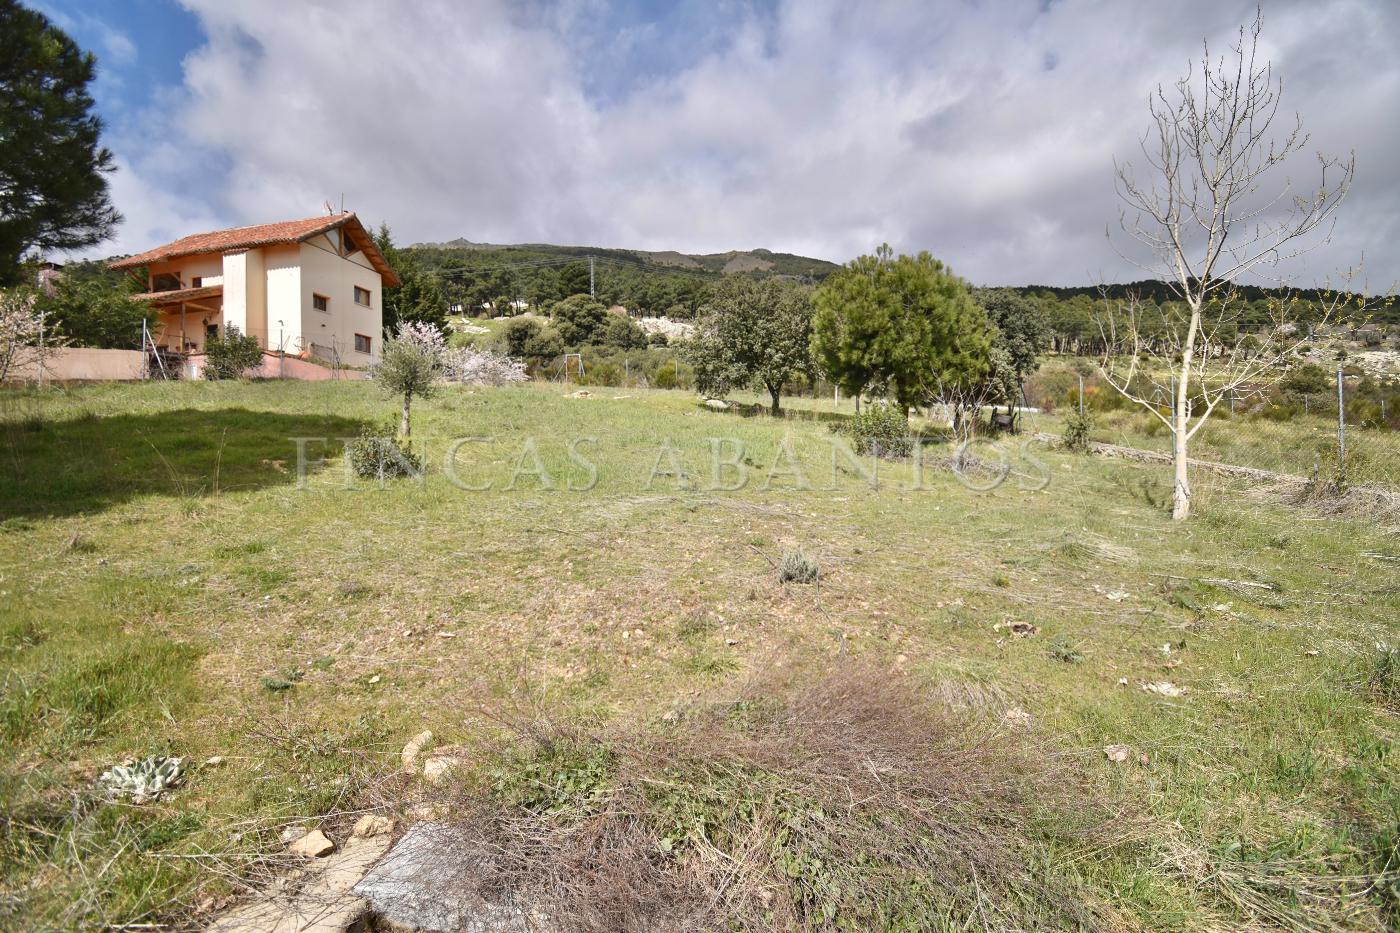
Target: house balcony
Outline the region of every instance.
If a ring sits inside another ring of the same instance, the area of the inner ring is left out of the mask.
[[[148,302],[156,313],[156,326],[152,328],[154,340],[160,348],[182,352],[201,352],[209,336],[218,333],[222,322],[223,285],[214,285],[194,288],[183,288],[134,294],[131,299]]]

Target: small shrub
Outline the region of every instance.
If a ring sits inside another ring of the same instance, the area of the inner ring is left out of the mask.
[[[1071,639],[1063,635],[1058,635],[1048,645],[1049,654],[1052,659],[1066,663],[1076,664],[1081,663],[1085,660],[1084,656],[1077,648]]]
[[[407,442],[395,436],[392,424],[377,429],[367,428],[347,446],[346,455],[350,457],[352,468],[358,477],[381,479],[421,475],[423,462]]]
[[[907,415],[896,406],[885,404],[872,404],[854,416],[849,423],[848,429],[857,453],[897,459],[910,455],[913,443],[909,430]]]
[[[1323,394],[1335,390],[1335,375],[1316,363],[1305,363],[1290,370],[1278,384],[1281,391],[1299,396]]]
[[[1072,451],[1082,453],[1087,452],[1089,448],[1090,436],[1094,423],[1092,414],[1087,411],[1081,414],[1077,411],[1072,411],[1066,418],[1062,442],[1065,448]]]
[[[679,381],[676,360],[668,360],[657,368],[653,383],[656,387],[662,389],[674,389],[678,387]]]
[[[206,359],[203,373],[206,380],[223,380],[243,378],[248,371],[259,367],[262,362],[262,350],[255,337],[241,333],[237,325],[229,324],[224,327],[223,335],[208,338],[205,348]]]
[[[288,690],[304,678],[304,674],[300,669],[292,668],[275,674],[261,677],[259,681],[265,690],[273,693],[282,692]]]
[[[517,357],[525,357],[527,345],[538,336],[543,327],[543,322],[537,318],[529,317],[521,317],[512,320],[507,324],[502,334],[502,339],[506,355]]]
[[[800,551],[789,551],[784,554],[778,568],[778,578],[780,582],[812,583],[818,580],[820,571],[817,563]]]

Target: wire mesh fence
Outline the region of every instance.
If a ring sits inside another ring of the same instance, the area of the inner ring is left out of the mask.
[[[1189,453],[1192,459],[1277,473],[1331,484],[1400,490],[1400,386],[1342,366],[1329,371],[1313,365],[1292,380],[1260,387],[1243,386],[1226,396],[1190,440]],[[1068,370],[1032,381],[1028,386],[1027,403],[1038,411],[1032,423],[1039,432],[1062,433],[1068,416],[1082,413],[1089,419],[1089,440],[1164,455],[1171,454],[1170,390],[1163,393],[1155,412],[1127,401],[1091,373]]]

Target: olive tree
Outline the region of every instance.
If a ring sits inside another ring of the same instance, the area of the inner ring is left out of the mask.
[[[390,394],[402,396],[400,434],[404,437],[411,436],[411,404],[414,397],[427,398],[434,394],[446,347],[442,333],[433,324],[418,322],[400,323],[393,336],[385,340],[380,358],[373,371],[375,381]]]

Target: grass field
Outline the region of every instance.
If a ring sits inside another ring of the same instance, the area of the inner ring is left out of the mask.
[[[322,818],[337,828],[364,806],[418,793],[394,776],[400,746],[420,729],[479,750],[483,772],[495,766],[501,708],[525,706],[586,729],[653,728],[670,713],[774,679],[799,683],[856,665],[949,708],[1073,790],[1077,837],[1060,836],[1053,810],[1014,826],[1026,870],[1092,906],[1093,925],[1121,929],[1382,929],[1400,917],[1400,785],[1395,746],[1400,673],[1378,644],[1400,642],[1395,521],[1322,519],[1202,477],[1193,522],[1172,525],[1166,471],[1037,449],[1013,451],[1017,472],[998,488],[978,492],[936,465],[944,449],[932,446],[920,482],[909,464],[879,463],[878,487],[829,445],[848,407],[796,400],[787,420],[709,411],[690,393],[593,388],[586,399],[557,384],[493,390],[449,389],[415,407],[414,437],[429,458],[424,481],[347,482],[335,440],[304,442],[309,468],[300,480],[296,438],[342,438],[388,419],[395,407],[369,383],[195,383],[4,392],[0,430],[0,809],[0,927],[65,929],[184,920],[278,849],[283,825]],[[103,803],[92,784],[110,763],[155,752],[183,755],[193,764],[185,786],[152,804]],[[1030,904],[1007,900],[989,918],[980,893],[920,926],[1001,929],[1052,925]],[[799,549],[821,567],[818,585],[780,583],[772,565]],[[847,890],[801,921],[812,928],[850,926]],[[1164,681],[1186,692],[1170,696],[1141,689]],[[1131,749],[1120,764],[1102,750],[1115,744]]]

